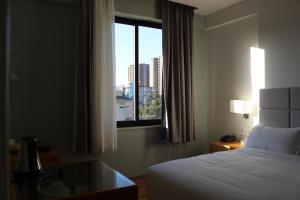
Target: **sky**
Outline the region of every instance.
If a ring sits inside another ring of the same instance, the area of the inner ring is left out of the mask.
[[[134,26],[115,23],[115,27],[116,63],[116,85],[123,85],[128,83],[128,66],[134,64]],[[158,29],[146,27],[139,27],[139,63],[144,63],[148,64],[150,59],[150,58],[162,56],[162,33],[161,29]]]

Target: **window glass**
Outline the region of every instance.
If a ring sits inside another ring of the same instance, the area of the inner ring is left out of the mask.
[[[162,52],[162,33],[161,29],[139,26],[139,89],[139,119],[145,120],[152,119],[161,119],[161,112],[162,78],[162,69],[163,65]]]
[[[115,30],[116,69],[116,96],[117,106],[116,110],[117,114],[118,127],[134,126],[155,125],[161,123],[162,109],[162,71],[163,67],[162,46],[162,34],[161,25],[157,23],[136,20],[119,17],[116,17]]]
[[[131,25],[128,25],[116,23],[115,26],[115,41],[116,63],[116,101],[117,121],[130,121],[135,119],[135,88],[134,90],[135,84],[135,64],[134,66],[135,60],[135,27]]]

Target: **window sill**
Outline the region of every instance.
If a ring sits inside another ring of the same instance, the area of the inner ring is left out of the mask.
[[[160,128],[163,126],[159,125],[151,125],[149,126],[142,126],[128,127],[123,127],[117,128],[118,132],[120,130],[121,131],[126,130],[130,130],[143,129],[147,129]]]

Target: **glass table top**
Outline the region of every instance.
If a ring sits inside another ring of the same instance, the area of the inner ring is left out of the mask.
[[[86,161],[88,162],[73,163],[60,165],[56,165],[44,168],[40,180],[36,181],[13,181],[13,172],[12,175],[11,182],[14,187],[12,194],[12,199],[21,200],[48,200],[58,198],[64,198],[83,193],[88,193],[106,190],[116,189],[135,185],[136,184],[123,175],[102,162],[100,161]]]

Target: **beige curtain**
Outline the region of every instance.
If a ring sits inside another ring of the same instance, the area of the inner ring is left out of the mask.
[[[164,89],[164,97],[166,114],[164,118],[166,130],[165,137],[172,143],[185,143],[193,141],[196,139],[194,129],[194,119],[192,75],[192,44],[193,22],[193,12],[194,8],[185,5],[179,4],[165,0],[163,0],[162,10],[163,32],[163,43],[164,69],[163,73]]]
[[[110,0],[94,0],[93,37],[93,55],[92,66],[93,64],[92,73],[92,116],[91,120],[92,124],[91,145],[92,152],[99,153],[108,150],[116,151],[117,147],[117,138],[116,113],[115,106],[116,102],[115,91],[115,64],[114,41],[114,1]]]
[[[117,149],[117,134],[115,114],[115,65],[114,42],[114,1],[110,0],[81,0],[79,13],[78,28],[78,50],[77,85],[77,97],[76,130],[74,148],[75,152],[82,153],[102,153],[107,150],[114,151]]]

